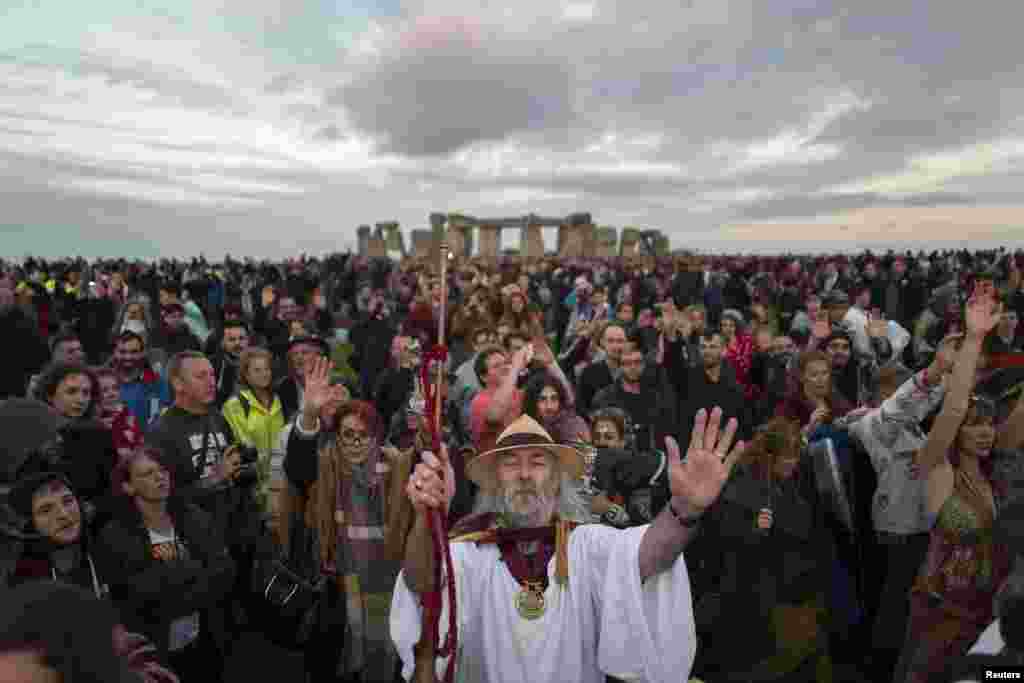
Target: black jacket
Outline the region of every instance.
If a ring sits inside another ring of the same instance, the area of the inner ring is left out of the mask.
[[[113,518],[100,532],[94,557],[101,575],[109,582],[113,601],[120,611],[127,630],[145,634],[163,654],[167,650],[170,622],[197,611],[201,613],[201,628],[207,630],[222,652],[228,644],[225,614],[221,606],[234,581],[234,564],[222,540],[216,533],[208,515],[197,507],[172,498],[169,509],[176,533],[188,549],[189,559],[166,563],[155,559],[149,535],[138,509],[125,497]]]
[[[221,350],[209,356],[213,367],[217,385],[216,404],[220,409],[235,392],[238,376],[238,358],[229,358],[227,354]]]
[[[654,380],[641,381],[642,393],[636,394],[625,391],[621,379],[601,390],[595,397],[592,405],[593,409],[612,407],[620,408],[628,414],[632,423],[638,450],[645,451],[664,450],[665,436],[677,436],[678,414],[675,410],[674,394],[669,388]]]
[[[614,376],[606,361],[599,361],[586,366],[581,373],[578,381],[576,406],[578,415],[588,415],[595,409],[594,400],[598,392],[614,383]]]
[[[282,410],[286,424],[293,419],[299,408],[299,388],[296,380],[289,376],[280,381],[275,388],[275,392],[282,404]]]
[[[349,359],[350,366],[359,373],[362,395],[371,395],[374,388],[375,380],[388,366],[392,341],[396,333],[393,325],[388,320],[368,319],[356,324],[348,337],[354,351]]]
[[[745,400],[742,387],[737,382],[731,365],[722,360],[719,382],[710,382],[702,365],[692,367],[685,364],[682,352],[683,340],[666,344],[664,363],[666,373],[675,389],[679,400],[679,420],[677,432],[686,444],[692,429],[695,416],[700,409],[711,410],[717,406],[723,411],[723,423],[734,417],[739,421],[738,436],[746,439],[752,431],[750,408]]]
[[[707,634],[705,654],[713,670],[742,671],[775,652],[776,645],[772,617],[772,609],[779,604],[800,604],[828,592],[835,547],[814,484],[812,468],[807,459],[790,481],[770,483],[756,478],[744,468],[737,469],[724,488],[721,497],[705,516],[698,541],[688,555],[697,567],[695,573],[700,595],[695,613],[699,631]],[[773,510],[773,526],[768,532],[756,529],[756,520],[762,507]]]
[[[218,533],[232,548],[248,543],[258,531],[258,517],[252,492],[249,488],[223,483],[211,485],[210,480],[202,477],[204,470],[215,467],[223,458],[227,449],[237,441],[230,427],[219,411],[212,411],[205,416],[195,415],[177,407],[171,407],[146,436],[147,442],[158,447],[171,474],[177,496],[198,505],[211,516]]]

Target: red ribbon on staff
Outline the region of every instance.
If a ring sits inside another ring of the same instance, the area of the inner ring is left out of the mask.
[[[447,585],[449,604],[449,623],[445,642],[432,656],[449,657],[443,683],[453,683],[458,638],[456,592],[454,570],[448,539],[449,533],[445,511],[430,510],[427,516],[428,525],[431,535],[434,559],[433,588],[422,595],[424,612],[423,631],[426,646],[435,646],[439,641],[439,625],[443,602],[443,578]],[[441,265],[440,269],[441,293],[437,343],[426,355],[420,369],[420,374],[427,410],[432,419],[428,421],[433,452],[440,458],[442,451],[442,410],[440,389],[448,353],[445,341],[446,306],[448,298],[447,275],[448,247],[442,242],[440,246]],[[430,383],[430,370],[436,365],[437,384]],[[432,659],[428,678],[434,679],[435,667]]]
[[[424,625],[430,635],[430,642],[437,643],[439,639],[439,625],[442,608],[442,570],[446,580],[450,607],[448,630],[444,644],[437,651],[436,656],[449,657],[445,675],[445,683],[452,683],[454,678],[454,664],[458,638],[455,577],[448,539],[447,519],[440,511],[432,510],[427,517],[433,543],[434,561],[434,581],[432,590],[423,594],[422,601],[425,612]],[[430,382],[430,370],[435,364],[442,369],[447,358],[447,348],[439,343],[425,355],[420,371],[426,406],[426,415],[440,415],[440,385]],[[429,420],[432,451],[440,457],[442,444],[440,420]]]

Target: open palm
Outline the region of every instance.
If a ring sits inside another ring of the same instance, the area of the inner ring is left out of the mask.
[[[986,335],[997,326],[1002,316],[1002,307],[991,294],[976,294],[968,302],[965,314],[965,322],[967,329],[971,332],[982,336]]]
[[[736,418],[730,419],[723,432],[721,428],[722,412],[720,408],[715,408],[710,415],[703,408],[697,414],[685,460],[681,458],[678,444],[670,437],[666,439],[669,465],[669,483],[672,497],[683,501],[693,510],[702,511],[708,508],[718,497],[733,468],[745,449],[744,441],[733,444],[738,425]]]
[[[304,391],[304,401],[311,411],[319,412],[334,396],[330,383],[331,361],[323,357],[318,357],[306,367]]]

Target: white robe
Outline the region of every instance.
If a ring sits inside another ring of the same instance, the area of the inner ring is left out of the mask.
[[[648,683],[678,683],[688,679],[697,647],[688,572],[682,555],[671,568],[641,583],[639,572],[639,548],[647,526],[621,530],[595,524],[579,526],[569,535],[569,582],[563,589],[554,578],[555,558],[550,561],[545,615],[533,622],[522,619],[513,604],[520,587],[501,560],[496,544],[451,543],[451,552],[455,573],[459,646],[455,680],[466,683],[604,683],[604,675]],[[407,588],[403,575],[399,575],[391,606],[391,635],[403,663],[403,677],[409,681],[414,669],[413,648],[421,636],[422,610],[418,596]],[[446,592],[439,630],[442,644],[448,629],[448,601]],[[442,679],[448,659],[437,659],[438,679]]]

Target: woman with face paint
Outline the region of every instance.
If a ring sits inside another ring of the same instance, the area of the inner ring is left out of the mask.
[[[921,474],[925,480],[925,517],[932,527],[928,552],[911,592],[907,636],[894,681],[924,683],[951,664],[952,658],[964,655],[993,618],[993,597],[1010,570],[1010,561],[1005,546],[993,540],[992,528],[1006,493],[1003,478],[997,475],[1000,460],[1006,457],[1000,447],[1014,447],[1021,410],[998,432],[994,424],[995,408],[993,401],[973,395],[984,339],[1000,322],[1001,308],[993,296],[975,293],[966,307],[965,322],[966,332],[955,360],[947,394],[941,410],[918,457]]]

